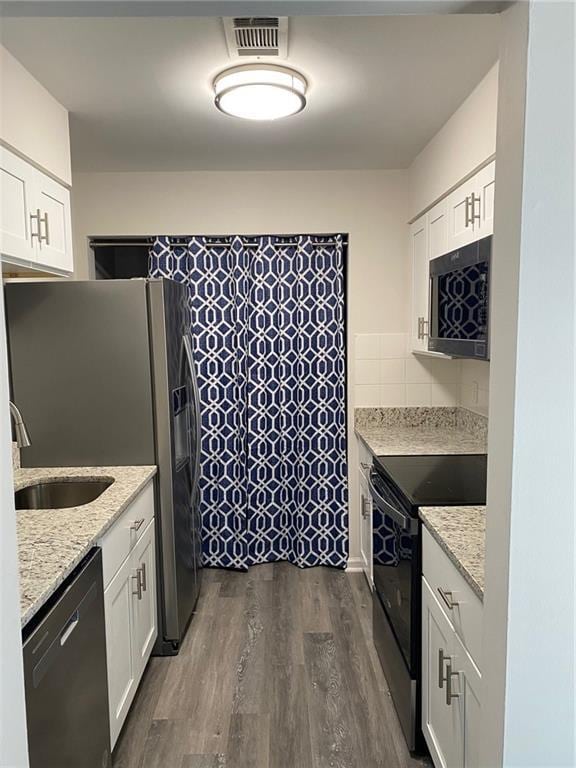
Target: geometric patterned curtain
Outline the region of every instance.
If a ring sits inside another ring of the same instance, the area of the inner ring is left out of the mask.
[[[187,284],[202,414],[202,448],[200,488],[204,565],[245,569],[253,564],[285,559],[301,567],[319,565],[346,566],[348,551],[348,503],[346,452],[345,331],[344,281],[345,244],[341,235],[303,235],[215,238],[189,236],[183,245],[175,245],[169,237],[156,237],[150,252],[150,276],[171,278]]]

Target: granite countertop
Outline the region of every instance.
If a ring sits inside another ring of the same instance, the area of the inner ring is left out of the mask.
[[[21,624],[26,624],[113,523],[157,471],[156,466],[127,466],[119,467],[26,468],[14,470],[15,491],[40,481],[82,478],[87,479],[111,478],[115,481],[94,501],[81,506],[62,509],[38,510],[17,510],[17,524],[20,568]]]
[[[483,600],[484,588],[485,530],[485,506],[451,506],[449,507],[425,507],[419,509],[419,515],[427,529],[454,563],[480,599]]]
[[[480,454],[486,453],[487,443],[487,422],[486,418],[461,408],[445,407],[407,408],[355,409],[355,432],[374,455]]]

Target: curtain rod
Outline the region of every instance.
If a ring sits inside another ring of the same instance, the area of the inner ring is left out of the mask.
[[[153,244],[153,238],[126,240],[101,240],[94,238],[89,241],[89,245],[92,249],[100,247],[136,247],[149,246]],[[205,243],[205,247],[221,247],[231,245],[232,240],[212,240],[207,236],[208,242]],[[171,241],[168,247],[181,247],[188,244],[190,238],[171,238],[168,236]],[[298,245],[298,241],[286,241],[278,243],[281,245]],[[321,243],[327,245],[332,245],[336,244],[335,239]],[[247,243],[244,247],[258,247],[258,243]],[[348,245],[348,238],[343,236],[341,243]],[[326,236],[319,234],[311,237],[322,238]],[[248,239],[252,239],[256,236],[244,236]]]

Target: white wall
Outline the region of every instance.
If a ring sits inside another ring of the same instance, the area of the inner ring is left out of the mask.
[[[71,168],[68,111],[0,44],[0,140],[67,185],[71,184]]]
[[[495,153],[496,145],[497,102],[498,92],[498,65],[496,64],[487,74],[453,115],[414,160],[409,170],[409,218],[413,219],[436,201],[488,158]]]
[[[575,8],[572,2],[520,2],[504,13],[505,29],[502,53],[497,152],[492,320],[499,333],[493,335],[490,390],[491,406],[488,447],[488,493],[484,616],[482,724],[480,766],[533,766],[552,768],[576,765],[575,703],[576,699],[575,666],[576,638],[575,595],[575,374],[576,352],[575,307],[575,102],[574,39]]]
[[[0,766],[7,768],[26,768],[28,764],[25,719],[20,612],[19,576],[16,531],[16,514],[14,508],[12,464],[12,449],[8,405],[9,400],[8,367],[4,315],[3,292],[0,290]]]
[[[408,277],[407,272],[407,196],[406,175],[403,171],[335,172],[223,172],[74,174],[72,201],[76,267],[76,278],[90,277],[87,236],[102,235],[273,233],[324,232],[344,232],[349,234],[348,306],[349,382],[349,429],[353,435],[354,336],[359,333],[404,333],[407,326]],[[356,472],[350,471],[350,554],[352,560],[359,559]],[[350,440],[350,468],[357,466],[356,443]]]

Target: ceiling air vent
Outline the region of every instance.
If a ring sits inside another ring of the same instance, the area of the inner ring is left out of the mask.
[[[230,57],[234,59],[249,57],[263,57],[286,58],[288,51],[288,17],[237,17],[224,19],[224,28]]]

